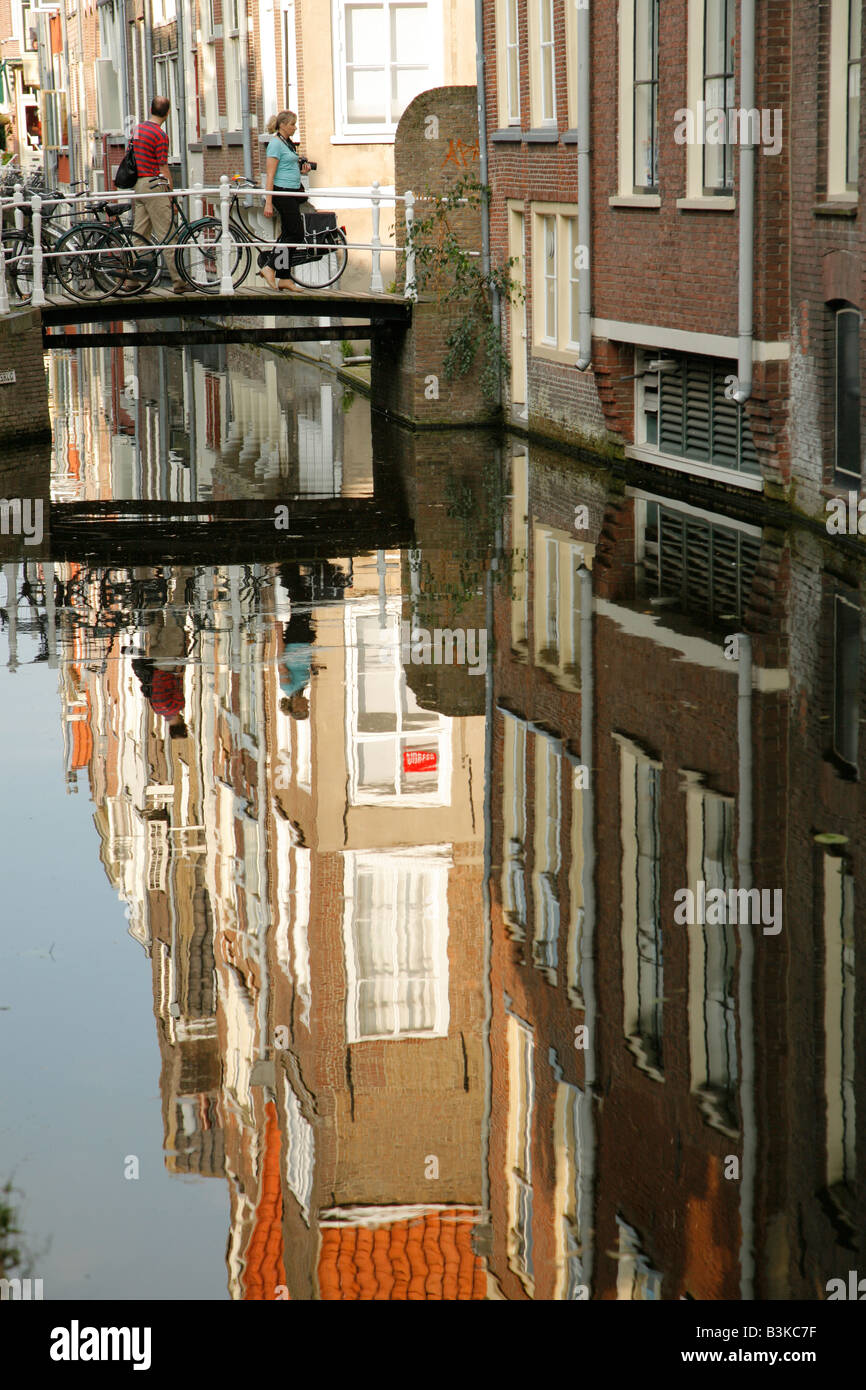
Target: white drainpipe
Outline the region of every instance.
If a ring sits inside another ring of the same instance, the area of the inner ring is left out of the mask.
[[[590,173],[590,10],[588,5],[578,9],[578,231],[579,247],[585,248],[586,264],[579,272],[579,357],[575,367],[583,372],[590,366],[592,347],[591,316],[592,299],[591,290],[591,206]]]
[[[749,140],[740,148],[739,230],[738,385],[733,398],[741,405],[752,395],[753,354],[754,194],[756,147],[751,141],[751,125],[749,121]],[[748,113],[755,108],[755,0],[741,0],[741,67],[740,108]]]

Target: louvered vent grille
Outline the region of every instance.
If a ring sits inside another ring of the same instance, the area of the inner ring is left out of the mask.
[[[675,369],[660,373],[660,399],[659,450],[673,456],[707,463],[756,476],[761,475],[757,455],[747,415],[734,401],[725,397],[725,381],[732,373],[732,364],[699,357],[677,357]]]

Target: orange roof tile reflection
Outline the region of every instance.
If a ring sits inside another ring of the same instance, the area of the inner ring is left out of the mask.
[[[484,1261],[473,1252],[472,1239],[475,1217],[471,1209],[429,1212],[411,1219],[375,1226],[332,1226],[323,1228],[318,1274],[321,1299],[325,1300],[383,1301],[388,1300],[423,1301],[485,1300],[487,1289]]]
[[[265,1108],[266,1116],[263,1160],[259,1201],[247,1253],[243,1280],[244,1300],[274,1300],[277,1287],[285,1287],[286,1279],[283,1261],[283,1238],[282,1225],[283,1207],[280,1174],[280,1132],[274,1102],[268,1102]]]

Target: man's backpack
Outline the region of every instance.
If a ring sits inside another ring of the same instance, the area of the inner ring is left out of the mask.
[[[132,140],[130,142],[114,176],[114,184],[117,189],[124,190],[134,188],[138,178],[138,174]]]

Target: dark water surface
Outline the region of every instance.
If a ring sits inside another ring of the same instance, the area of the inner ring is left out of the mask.
[[[858,1263],[864,1227],[863,903],[861,564],[818,532],[767,524],[758,513],[707,511],[707,492],[662,496],[606,469],[485,433],[409,435],[372,417],[366,400],[321,366],[244,349],[124,350],[53,354],[54,444],[2,461],[2,492],[43,501],[39,543],[0,536],[0,846],[0,1051],[3,1055],[0,1184],[11,1179],[26,1258],[50,1299],[820,1299]]]

